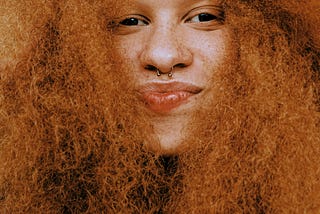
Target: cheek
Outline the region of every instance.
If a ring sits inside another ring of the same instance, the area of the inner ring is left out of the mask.
[[[229,54],[228,50],[230,45],[230,41],[229,36],[226,35],[222,32],[215,32],[213,36],[210,37],[208,36],[202,40],[200,57],[201,56],[204,62],[209,66],[213,68],[219,66],[224,63]]]
[[[141,50],[141,46],[138,44],[141,44],[141,38],[135,36],[131,36],[125,35],[127,36],[120,36],[116,38],[116,44],[117,50],[120,56],[119,55],[120,58],[125,60],[126,63],[130,62],[131,63],[137,61],[139,52]]]
[[[212,72],[218,70],[225,65],[227,60],[230,55],[230,39],[229,35],[222,31],[217,31],[203,35],[202,34],[201,40],[198,36],[198,40],[194,40],[193,45],[194,55],[195,61],[199,61],[198,66],[202,66],[197,70],[201,70],[203,75],[204,73],[206,77],[210,79],[215,72]]]
[[[141,69],[140,66],[139,55],[142,49],[141,42],[139,42],[139,38],[134,37],[126,35],[126,36],[121,37],[120,35],[117,39],[116,37],[117,57],[118,61],[117,61],[123,70],[126,74],[129,79],[128,81],[135,82],[136,82],[140,81],[141,77],[141,76],[138,71]]]

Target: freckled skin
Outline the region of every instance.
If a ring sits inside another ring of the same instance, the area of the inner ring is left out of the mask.
[[[177,108],[166,110],[166,114],[159,114],[154,116],[153,125],[159,138],[160,144],[164,151],[173,150],[177,148],[184,138],[183,129],[190,121],[190,116],[202,106],[207,104],[206,94],[212,89],[212,85],[210,81],[214,75],[232,54],[230,50],[230,33],[228,27],[219,22],[216,18],[205,22],[198,19],[199,14],[207,13],[215,16],[219,16],[219,9],[220,5],[219,1],[197,1],[187,2],[183,0],[171,1],[157,1],[159,0],[149,1],[141,0],[135,2],[128,12],[123,17],[128,18],[133,16],[133,14],[141,14],[135,18],[140,19],[142,24],[137,26],[120,26],[128,32],[117,36],[120,52],[125,61],[129,61],[132,65],[130,75],[132,75],[132,80],[137,83],[137,88],[149,83],[156,82],[170,83],[171,82],[181,82],[193,84],[201,88],[202,91]],[[160,70],[163,74],[157,78],[155,69],[147,69],[151,67]],[[168,79],[167,74],[173,67],[173,76]],[[144,19],[148,20],[146,24],[143,24]]]

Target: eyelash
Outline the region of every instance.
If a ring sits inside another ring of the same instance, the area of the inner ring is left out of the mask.
[[[203,12],[205,13],[200,13],[185,20],[187,21],[184,22],[189,23],[200,23],[205,22],[203,23],[214,21],[220,21],[224,19],[219,16],[214,15],[211,13],[207,13]],[[119,24],[121,26],[144,26],[149,24],[149,19],[148,21],[145,17],[141,17],[131,16],[133,17],[128,17],[120,21]],[[198,21],[194,21],[192,20],[196,18],[198,18]],[[204,18],[210,19],[208,20],[206,20],[200,21]],[[201,17],[202,15],[202,18]]]
[[[149,24],[147,20],[146,19],[141,17],[142,18],[133,17],[129,17],[124,19],[119,22],[119,25],[128,26],[142,26],[147,25]]]
[[[209,22],[215,20],[219,19],[218,18],[218,17],[210,13],[201,13],[199,14],[187,19],[186,22],[190,23],[203,22]],[[208,18],[211,20],[207,20],[201,21],[201,17],[204,18]],[[198,18],[198,21],[191,21],[196,18],[197,18]]]

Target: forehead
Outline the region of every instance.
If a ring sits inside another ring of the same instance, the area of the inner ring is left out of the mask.
[[[141,7],[146,9],[153,10],[164,8],[173,9],[183,9],[191,6],[206,5],[217,5],[221,4],[221,0],[132,0],[133,6],[137,7]]]

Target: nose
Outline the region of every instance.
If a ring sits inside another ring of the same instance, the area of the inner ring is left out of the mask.
[[[179,41],[179,36],[175,29],[165,29],[161,28],[161,29],[155,31],[151,31],[149,36],[141,53],[140,58],[141,64],[144,70],[161,72],[162,73],[169,73],[174,69],[175,74],[179,70],[192,64],[193,59],[192,54],[185,45],[182,41]],[[180,69],[175,69],[179,67]]]

